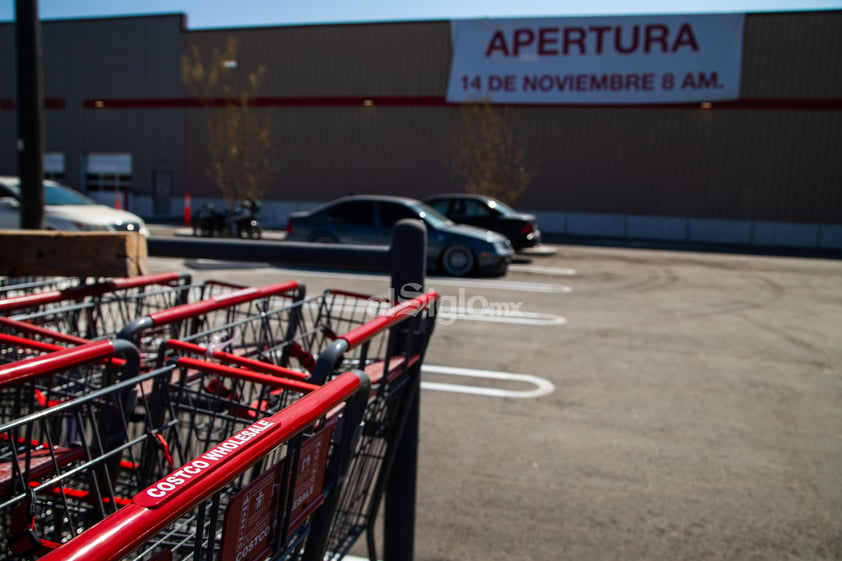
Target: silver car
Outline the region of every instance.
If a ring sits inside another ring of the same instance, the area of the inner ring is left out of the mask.
[[[310,211],[290,213],[287,223],[287,240],[308,242],[389,245],[394,224],[402,219],[408,218],[422,220],[426,226],[428,241],[427,267],[431,270],[441,270],[452,276],[463,276],[473,273],[505,275],[514,253],[510,241],[504,236],[495,232],[466,225],[457,224],[424,203],[415,199],[403,197],[368,195],[357,195],[340,198]]]
[[[132,213],[124,210],[116,209],[101,204],[72,188],[46,179],[43,184],[44,188],[44,228],[51,230],[80,231],[114,231],[137,232],[145,236],[149,236],[149,230],[144,220]],[[0,229],[18,229],[20,225],[20,192],[18,177],[0,176]]]

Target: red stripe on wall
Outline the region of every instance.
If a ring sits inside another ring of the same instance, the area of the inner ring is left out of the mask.
[[[66,101],[64,98],[54,97],[46,97],[44,100],[44,108],[49,110],[62,109],[66,109]],[[6,110],[15,111],[17,106],[15,100],[6,98],[2,98],[0,101],[0,110]]]
[[[248,105],[256,107],[369,107],[373,106],[396,107],[436,107],[453,106],[443,96],[406,96],[366,97],[362,96],[318,97],[258,97],[248,100]],[[104,98],[100,99],[87,99],[82,102],[83,109],[181,109],[206,107],[215,108],[241,105],[242,101],[236,98]],[[711,109],[833,111],[842,110],[842,99],[832,98],[756,98],[711,103]],[[518,105],[512,107],[587,109],[614,108],[637,109],[698,109],[701,103],[683,103],[679,104],[540,104]],[[57,97],[44,98],[44,109],[61,110],[67,107],[66,99]],[[3,98],[0,102],[0,110],[16,111],[16,104],[13,99]]]
[[[383,106],[442,106],[448,104],[443,97],[427,96],[382,97],[382,98],[356,96],[344,97],[317,97],[257,97],[246,100],[249,106],[262,107],[328,107],[385,105]],[[199,108],[204,107],[217,108],[229,106],[241,106],[244,102],[237,98],[129,98],[120,99],[90,99],[82,101],[85,109],[102,109],[107,108],[124,109]]]
[[[390,96],[382,97],[344,96],[342,97],[256,97],[248,100],[248,105],[258,107],[352,107],[359,106],[414,107],[434,107],[453,106],[442,96]],[[148,98],[85,100],[82,105],[88,109],[98,109],[109,108],[120,109],[185,108],[240,106],[243,102],[236,98],[213,98],[200,100],[196,98]],[[842,110],[842,99],[825,98],[819,99],[800,98],[796,99],[775,98],[777,99],[745,99],[712,103],[710,108],[721,109],[764,110]],[[686,109],[698,109],[701,103],[684,103],[680,104],[553,104],[518,105],[515,107],[533,107],[538,108],[559,107],[575,109],[620,107],[630,109],[661,109],[665,108]]]

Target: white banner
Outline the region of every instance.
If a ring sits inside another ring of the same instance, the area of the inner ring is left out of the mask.
[[[744,19],[744,14],[695,15],[457,20],[451,22],[453,54],[447,97],[448,102],[466,102],[487,100],[492,103],[539,104],[681,103],[735,99],[739,97]]]

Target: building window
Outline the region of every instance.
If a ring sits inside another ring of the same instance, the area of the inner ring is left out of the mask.
[[[61,182],[65,180],[66,175],[65,168],[65,161],[64,154],[60,152],[45,152],[43,155],[43,178]]]
[[[128,209],[130,204],[132,187],[132,155],[125,153],[89,153],[84,158],[84,182],[83,189],[91,197],[104,204],[113,204],[122,208]]]
[[[100,174],[87,172],[85,176],[85,187],[87,191],[91,193],[100,192],[113,192],[117,191],[126,192],[130,191],[131,187],[132,176],[124,174]]]

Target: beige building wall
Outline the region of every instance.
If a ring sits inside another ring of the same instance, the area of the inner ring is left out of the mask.
[[[462,188],[449,169],[455,127],[460,126],[460,107],[444,102],[452,48],[448,21],[276,27],[187,31],[181,15],[147,17],[45,22],[43,26],[47,151],[65,154],[68,180],[77,184],[85,178],[81,163],[88,153],[130,153],[133,161],[132,195],[138,211],[148,216],[179,215],[187,192],[196,204],[220,197],[207,175],[207,112],[185,95],[180,79],[180,56],[195,46],[207,53],[234,37],[239,43],[238,72],[246,73],[262,64],[269,70],[255,110],[272,117],[276,174],[265,187],[265,220],[281,226],[287,212],[350,193],[390,193],[419,197]],[[705,110],[695,106],[513,106],[506,109],[524,133],[528,165],[535,178],[516,206],[539,213],[545,231],[567,234],[692,239],[695,232],[711,231],[710,239],[753,243],[757,231],[777,231],[769,239],[796,245],[842,245],[842,166],[837,155],[842,141],[842,73],[838,72],[842,41],[842,11],[746,15],[741,99]],[[5,132],[16,130],[14,60],[0,59],[0,124]],[[0,173],[14,173],[17,165],[14,133],[0,134]],[[0,49],[13,50],[13,24],[0,25]]]

